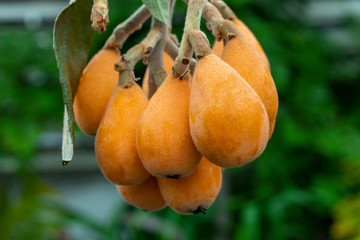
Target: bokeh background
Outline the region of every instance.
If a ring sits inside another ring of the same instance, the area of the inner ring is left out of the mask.
[[[360,0],[226,0],[237,16],[245,22],[258,38],[268,55],[279,95],[280,105],[275,132],[262,156],[244,168],[225,170],[223,186],[220,195],[206,215],[181,216],[168,209],[152,213],[147,213],[125,204],[112,185],[102,176],[97,166],[93,148],[94,139],[77,130],[75,158],[66,168],[61,166],[61,139],[63,108],[62,96],[55,59],[52,48],[52,28],[56,15],[67,5],[67,1],[36,0],[0,0],[0,239],[250,239],[360,239]],[[105,34],[95,34],[90,53],[90,57],[103,45],[113,28],[141,5],[141,1],[110,0],[110,23]],[[178,0],[174,14],[174,31],[180,39],[187,5]],[[125,50],[142,39],[150,25],[148,20],[141,31],[137,31],[125,44]],[[142,77],[146,67],[140,63],[136,67],[136,77]],[[205,28],[211,43],[214,39]]]

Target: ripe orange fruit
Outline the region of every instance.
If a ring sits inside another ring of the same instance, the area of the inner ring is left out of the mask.
[[[163,55],[164,63],[164,68],[165,70],[168,74],[172,72],[172,67],[174,63],[173,59],[172,59],[165,51]],[[149,85],[148,87],[149,73],[149,68],[147,68],[143,78],[142,88],[146,96],[148,96],[148,91]]]
[[[116,87],[110,100],[104,116],[100,124],[95,140],[95,152],[98,163],[101,170],[108,180],[117,185],[132,185],[140,183],[151,175],[145,169],[138,156],[136,148],[136,128],[140,117],[146,106],[148,101],[140,87],[134,82],[130,87],[124,88],[120,86]]]
[[[122,186],[120,185],[116,186],[118,191],[125,201],[135,207],[148,211],[156,211],[162,209],[167,206],[160,192],[156,178],[151,176],[143,182],[139,184],[131,186]]]
[[[223,40],[217,41],[216,39],[215,41],[212,48],[212,52],[217,56],[221,58],[224,46]]]
[[[222,172],[221,168],[213,164],[204,158],[203,157],[193,173],[187,177],[179,179],[175,179],[159,178],[157,179],[161,193],[166,203],[175,211],[183,215],[205,213],[207,210],[215,200],[220,191],[222,179]]]
[[[74,109],[75,119],[80,129],[85,133],[91,135],[95,135],[101,120],[103,116],[107,105],[113,91],[118,81],[119,73],[114,70],[114,63],[119,57],[117,53],[113,50],[101,49],[90,61],[85,68],[79,81],[79,85],[75,96],[73,105]]]
[[[278,108],[278,96],[275,84],[268,67],[266,67],[259,55],[252,46],[245,36],[237,36],[227,41],[222,54],[222,59],[232,67],[244,78],[260,97],[266,109],[270,124],[269,139],[273,131]]]
[[[261,45],[255,36],[249,28],[240,20],[236,18],[231,20],[239,31],[246,37],[257,52],[262,60],[269,69],[270,69],[270,64],[268,59]],[[221,58],[224,47],[223,39],[219,41],[215,41],[212,49],[213,53],[219,57]]]
[[[250,42],[260,56],[260,57],[268,68],[270,69],[270,64],[268,59],[261,45],[255,36],[249,28],[240,20],[236,18],[232,20],[235,25],[240,32],[245,35],[245,36]]]
[[[192,138],[197,148],[205,158],[221,167],[239,167],[258,157],[262,153],[266,146],[269,134],[269,120],[264,106],[260,98],[257,94],[243,78],[232,68],[213,53],[200,59],[198,62],[193,76],[190,99],[190,130]]]
[[[181,80],[170,73],[163,83],[150,100],[148,105],[142,115],[137,128],[137,149],[141,160],[148,172],[157,177],[162,177],[177,178],[184,177],[192,173],[201,159],[201,155],[196,148],[191,138],[189,126],[189,107],[190,89],[188,79]]]

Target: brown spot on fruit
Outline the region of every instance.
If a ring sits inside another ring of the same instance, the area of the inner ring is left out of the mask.
[[[203,213],[201,214],[206,214],[207,209],[201,206],[198,207],[198,208],[192,211],[190,211],[191,213],[196,214]]]

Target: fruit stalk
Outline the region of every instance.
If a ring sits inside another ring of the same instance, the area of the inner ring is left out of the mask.
[[[210,2],[218,9],[224,18],[229,20],[233,20],[237,18],[235,14],[231,9],[224,1],[220,0],[211,0]]]
[[[208,26],[209,26],[212,31],[213,35],[215,36],[218,41],[224,38],[228,40],[232,38],[236,35],[241,36],[243,35],[237,28],[232,21],[223,18],[223,17],[219,10],[212,4],[208,2],[207,3],[203,12],[203,16],[207,21]],[[232,13],[232,15],[226,15],[230,18],[236,17],[235,15],[227,5],[226,6],[229,10],[226,10],[227,14],[230,14],[230,10]],[[221,4],[222,3],[219,4],[223,7],[225,3]]]
[[[208,26],[209,26],[211,30],[213,35],[215,36],[217,40],[221,40],[222,36],[222,32],[220,30],[222,24],[224,20],[221,14],[215,6],[208,2],[207,3],[204,9],[203,14],[202,16],[207,20]]]
[[[219,29],[221,25],[224,20],[221,14],[217,8],[212,4],[210,2],[206,2],[204,8],[203,7],[202,17],[207,20],[207,25],[209,29],[210,30],[211,30],[213,35],[215,36],[217,40],[220,40],[222,37],[221,32]],[[189,1],[190,0],[183,0],[185,3],[190,4]]]
[[[201,16],[205,5],[207,1],[205,0],[189,0],[187,12],[183,34],[180,47],[178,56],[175,61],[173,75],[180,77],[184,76],[187,72],[192,55],[192,48],[189,41],[188,37],[190,33],[194,30],[199,30],[200,26]]]
[[[152,21],[152,26],[155,27],[160,27],[162,31],[162,37],[156,46],[149,58],[149,76],[148,83],[149,89],[147,98],[150,99],[151,97],[166,78],[167,74],[164,68],[164,64],[163,53],[165,49],[165,47],[167,43],[169,29],[167,24],[164,23],[157,20],[157,19],[153,18]]]
[[[135,79],[133,72],[134,67],[136,63],[145,57],[151,55],[154,49],[161,38],[162,34],[162,29],[156,26],[151,29],[146,37],[138,44],[129,49],[126,54],[122,55],[114,64],[115,70],[120,73],[119,78],[119,84],[124,87],[128,87],[132,85],[132,80],[136,80]],[[123,74],[124,76],[121,75],[122,72],[128,72]],[[132,77],[128,77],[131,72]]]
[[[169,38],[165,47],[165,50],[168,55],[174,60],[175,60],[178,55],[179,51],[179,48],[174,41]],[[194,70],[197,62],[193,57],[190,62],[189,71],[190,69],[191,76],[194,72]]]
[[[121,23],[114,29],[112,34],[108,39],[104,46],[104,48],[112,48],[117,49],[115,48],[121,49],[124,43],[127,39],[129,35],[130,35],[137,30],[141,28],[143,23],[151,16],[150,11],[145,7],[147,6],[143,5],[138,9],[127,19],[123,22]]]
[[[189,34],[189,40],[195,52],[197,59],[199,60],[204,57],[212,53],[212,51],[210,48],[208,40],[206,36],[202,31],[196,30]]]
[[[226,40],[230,40],[234,38],[235,36],[244,37],[244,36],[234,24],[232,21],[228,20],[224,20],[221,25],[220,28],[221,28],[220,30],[222,33],[222,37]]]

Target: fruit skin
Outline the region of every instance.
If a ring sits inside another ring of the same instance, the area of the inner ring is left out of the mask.
[[[223,40],[217,41],[216,39],[215,41],[212,48],[212,52],[217,56],[221,58],[222,53],[224,46]]]
[[[110,100],[104,116],[100,124],[95,140],[95,153],[100,168],[102,172],[110,182],[119,185],[132,185],[140,183],[150,176],[142,164],[138,156],[136,148],[136,129],[138,121],[147,104],[148,101],[141,89],[135,82],[133,85],[127,88],[119,86],[116,87]]]
[[[266,109],[270,123],[270,128],[269,139],[273,133],[278,107],[278,96],[275,84],[270,72],[254,49],[246,38],[242,36],[238,36],[226,42],[222,55],[222,59],[232,67],[244,78],[260,97]]]
[[[95,135],[106,108],[107,104],[116,85],[117,85],[119,73],[114,70],[114,63],[119,57],[115,50],[101,49],[90,61],[85,68],[79,81],[79,85],[75,96],[73,105],[74,109],[75,119],[80,129],[85,133],[89,135]]]
[[[148,211],[155,211],[160,210],[166,207],[166,204],[160,192],[159,187],[157,181],[155,177],[150,176],[147,180],[139,184],[131,186],[122,186],[120,185],[116,186],[118,191],[125,201],[131,205],[138,208]]]
[[[215,165],[204,158],[202,158],[199,164],[191,175],[187,177],[179,179],[158,178],[157,179],[161,193],[166,203],[175,211],[180,214],[188,215],[191,214],[205,213],[207,209],[215,200],[221,189],[222,176],[222,172],[221,168]]]
[[[264,62],[269,69],[270,69],[270,64],[268,59],[261,45],[255,36],[252,32],[240,19],[236,18],[234,19],[232,19],[232,21],[240,32],[245,35],[245,36],[250,42],[260,56],[260,57]]]
[[[169,74],[163,83],[150,100],[148,105],[142,115],[137,128],[137,149],[141,160],[144,166],[153,176],[160,177],[165,177],[178,178],[187,176],[192,173],[199,162],[201,158],[201,154],[197,150],[191,138],[189,126],[189,110],[190,88],[187,78],[182,80]]]
[[[164,52],[163,56],[164,64],[164,68],[165,70],[168,74],[172,72],[172,67],[174,63],[173,59],[165,52]],[[143,79],[142,88],[146,96],[148,96],[148,92],[149,88],[148,84],[149,72],[149,68],[146,68],[146,70]]]
[[[269,69],[270,69],[270,64],[265,52],[262,47],[261,45],[249,28],[240,20],[236,18],[231,20],[240,32],[247,38],[259,55],[262,60]],[[213,46],[212,49],[213,53],[217,56],[221,58],[224,47],[223,39],[219,41],[215,41]]]
[[[190,120],[190,130],[192,138],[197,148],[205,158],[221,167],[239,167],[258,157],[262,153],[266,146],[269,134],[269,121],[263,104],[260,98],[245,80],[232,68],[213,53],[200,59],[197,64],[194,74],[191,89],[189,114]]]

